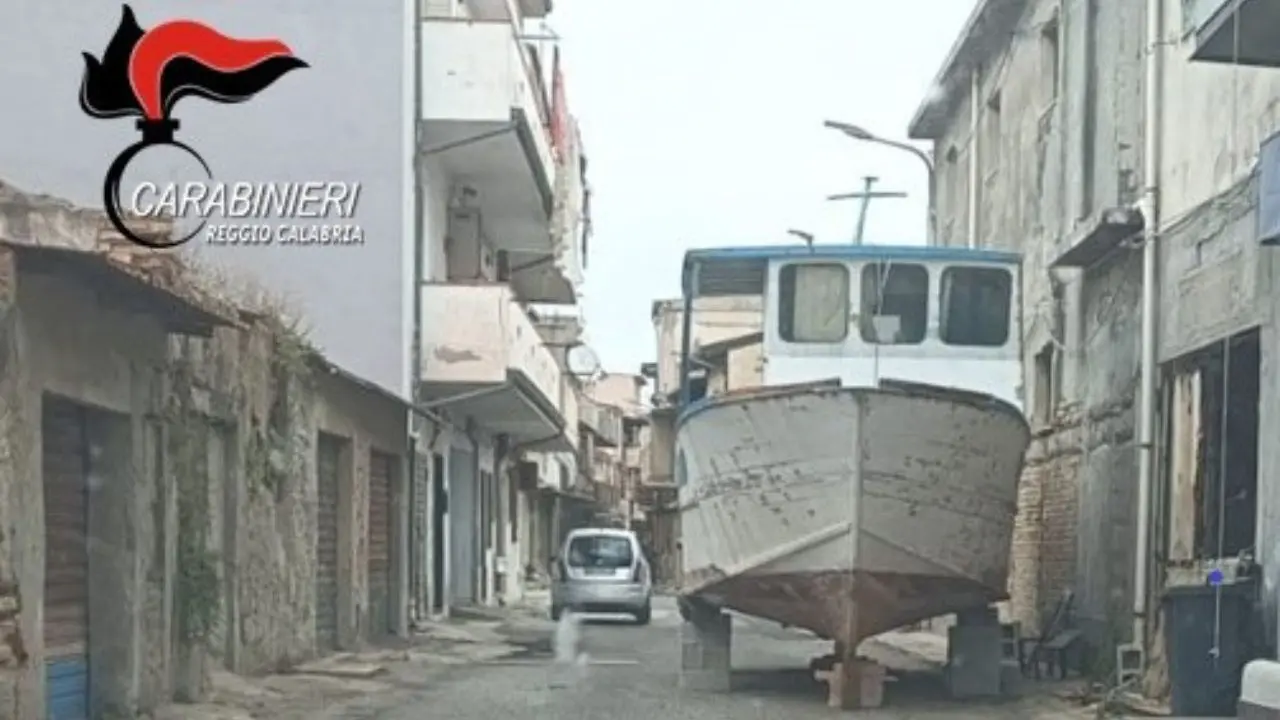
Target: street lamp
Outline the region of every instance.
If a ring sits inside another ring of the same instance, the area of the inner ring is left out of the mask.
[[[855,140],[883,145],[911,153],[925,164],[928,174],[928,190],[927,243],[932,246],[937,241],[936,225],[936,173],[932,158],[926,153],[913,145],[880,137],[856,125],[827,119],[824,123],[825,127],[836,130]]]

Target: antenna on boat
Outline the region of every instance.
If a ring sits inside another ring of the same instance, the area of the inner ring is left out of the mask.
[[[863,245],[863,240],[866,220],[871,199],[906,198],[908,193],[895,191],[873,191],[873,186],[879,181],[878,177],[866,175],[863,179],[865,188],[860,192],[853,192],[827,196],[829,201],[853,199],[861,200],[854,241],[854,245]]]

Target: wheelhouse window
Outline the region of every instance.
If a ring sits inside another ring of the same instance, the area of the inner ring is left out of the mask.
[[[849,271],[843,264],[822,263],[788,264],[781,268],[779,276],[779,333],[783,340],[794,343],[840,343],[847,337],[849,322]]]
[[[940,335],[943,342],[949,345],[983,347],[1001,347],[1008,341],[1011,327],[1012,273],[1002,268],[952,267],[943,271],[941,286],[941,316]]]
[[[863,266],[861,274],[861,311],[859,323],[860,335],[865,342],[884,345],[907,344],[918,344],[924,341],[927,328],[929,285],[928,270],[922,265],[898,263],[876,263]]]

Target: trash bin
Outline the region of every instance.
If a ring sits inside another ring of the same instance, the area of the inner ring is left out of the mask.
[[[1171,712],[1173,716],[1196,717],[1235,717],[1240,688],[1241,674],[1247,660],[1248,628],[1251,622],[1253,583],[1239,583],[1227,585],[1175,587],[1166,591],[1163,598],[1166,648],[1171,688]]]

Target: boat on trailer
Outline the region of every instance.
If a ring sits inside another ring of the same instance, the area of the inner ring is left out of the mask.
[[[685,258],[680,410],[676,424],[674,470],[679,489],[682,544],[681,609],[687,616],[700,606],[726,608],[806,629],[852,651],[863,638],[937,616],[980,608],[1005,598],[1018,481],[1031,435],[1020,405],[1019,256],[1010,253],[949,248],[854,245],[739,248],[691,251]],[[763,385],[703,397],[690,379],[697,359],[691,336],[694,299],[716,295],[763,297]]]

